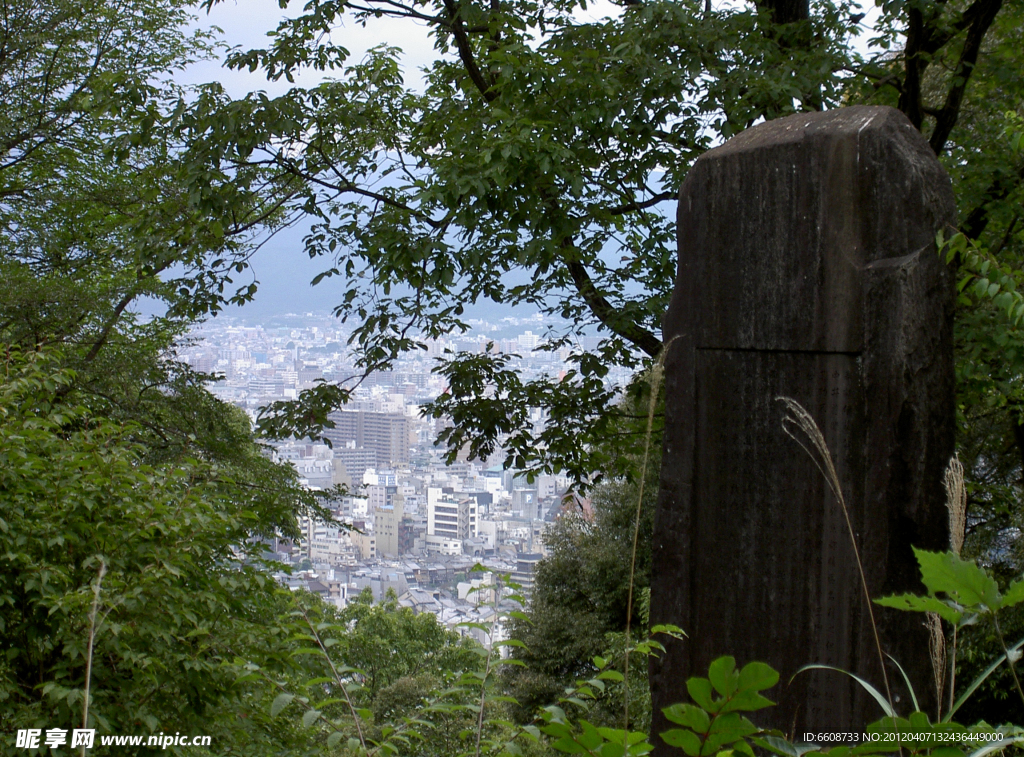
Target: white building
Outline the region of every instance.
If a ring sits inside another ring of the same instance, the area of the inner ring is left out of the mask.
[[[478,509],[476,499],[472,497],[458,498],[438,488],[430,487],[428,491],[427,514],[427,535],[459,540],[475,537],[478,533]]]

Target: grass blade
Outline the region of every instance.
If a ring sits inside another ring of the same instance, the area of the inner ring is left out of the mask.
[[[812,664],[801,667],[790,680],[792,681],[799,673],[809,670],[829,670],[841,673],[850,677],[860,684],[875,700],[882,708],[885,714],[889,717],[895,718],[897,715],[884,696],[869,683],[856,675],[840,668],[819,664]]]
[[[1016,744],[1024,743],[1024,736],[1014,736],[1016,737],[1005,738],[998,741],[988,742],[983,746],[968,755],[968,757],[981,757],[996,752],[1001,751],[1007,747]]]
[[[914,711],[919,713],[920,709],[914,688],[905,671],[895,658],[891,655],[887,654],[886,656],[890,659],[897,668],[902,676],[910,694]]]
[[[952,717],[973,693],[1006,658],[1005,653],[997,658],[975,679],[961,696],[956,701],[944,719],[944,722],[951,722]],[[1024,637],[1008,649],[1012,653],[1019,651],[1024,644]]]

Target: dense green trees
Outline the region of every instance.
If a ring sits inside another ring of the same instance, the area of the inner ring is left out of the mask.
[[[270,732],[264,705],[268,684],[238,686],[236,661],[253,661],[287,676],[293,667],[282,622],[295,600],[256,565],[264,537],[294,533],[297,512],[324,513],[290,468],[273,464],[262,453],[245,414],[212,398],[200,377],[173,361],[173,344],[197,317],[233,295],[225,268],[242,249],[243,225],[194,199],[167,118],[181,94],[168,76],[191,59],[211,52],[205,34],[190,34],[185,3],[81,3],[70,1],[8,3],[0,23],[0,85],[6,102],[0,121],[0,335],[3,360],[0,421],[0,717],[5,743],[15,727],[82,727],[88,685],[89,723],[102,733],[191,732],[210,735],[240,752],[260,754],[289,744],[291,730]],[[143,323],[132,314],[133,303],[146,294],[168,304],[169,315]],[[237,203],[234,218],[251,220],[258,206]]]
[[[0,527],[4,546],[0,556],[0,634],[5,652],[0,668],[0,696],[7,728],[82,726],[86,688],[91,689],[89,725],[108,733],[191,731],[242,744],[268,738],[247,717],[255,691],[234,686],[237,673],[227,663],[239,655],[269,661],[281,646],[280,617],[292,598],[259,568],[242,564],[261,549],[250,537],[285,526],[280,514],[263,512],[239,497],[236,484],[224,468],[194,460],[167,467],[145,464],[146,449],[131,441],[131,429],[59,399],[75,378],[50,355],[12,354],[5,359],[5,381],[0,397]],[[91,660],[91,687],[85,676]]]
[[[391,593],[376,605],[368,588],[338,615],[338,621],[351,629],[339,640],[338,655],[344,663],[362,672],[364,691],[369,703],[377,706],[379,696],[402,679],[416,679],[422,676],[440,676],[443,671],[456,671],[476,666],[476,656],[457,634],[440,626],[431,614],[416,615],[410,608],[398,608],[395,594]],[[442,683],[439,677],[434,683],[435,687]]]
[[[511,689],[522,707],[520,715],[529,717],[537,707],[555,699],[566,686],[593,673],[593,658],[623,645],[615,637],[625,631],[633,554],[632,549],[639,493],[637,485],[617,481],[594,488],[591,504],[593,515],[573,514],[562,517],[544,537],[551,555],[539,563],[527,621],[513,623],[513,634],[525,642],[525,647],[514,652],[528,667],[508,670]],[[635,573],[633,626],[634,634],[645,635],[647,622],[643,607],[649,599],[651,548],[654,504],[657,495],[656,473],[649,477],[643,498]],[[634,669],[634,675],[646,680],[646,669]]]

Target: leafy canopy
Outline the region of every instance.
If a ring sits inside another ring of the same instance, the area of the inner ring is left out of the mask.
[[[606,380],[613,366],[635,372],[661,353],[660,324],[675,277],[672,201],[690,165],[708,148],[762,118],[862,101],[897,104],[928,136],[937,154],[959,145],[956,125],[964,109],[986,107],[972,99],[968,84],[985,73],[980,49],[1002,8],[1002,0],[976,0],[971,4],[885,2],[867,56],[852,46],[861,16],[853,3],[768,0],[740,5],[658,0],[627,3],[609,19],[584,21],[585,3],[572,0],[355,0],[318,0],[278,26],[263,49],[232,52],[227,65],[292,82],[303,69],[322,72],[323,82],[274,97],[258,92],[233,101],[217,86],[208,86],[178,120],[196,166],[197,192],[216,194],[229,183],[266,189],[265,197],[311,223],[305,251],[325,262],[319,283],[338,288],[336,315],[354,321],[354,341],[363,370],[379,369],[420,346],[419,339],[464,331],[466,305],[485,302],[530,306],[566,322],[548,332],[545,349],[568,349],[571,355],[562,380],[525,380],[506,355],[454,354],[436,368],[450,387],[428,410],[454,422],[443,438],[452,457],[468,443],[471,453],[485,457],[503,444],[506,465],[533,470],[566,469],[580,482],[629,470],[629,456],[591,443],[616,429],[616,392]],[[437,52],[421,86],[405,82],[397,48],[378,46],[358,63],[330,39],[333,28],[374,18],[427,26]],[[330,406],[345,400],[347,389],[321,388],[305,394],[296,409],[275,408],[262,422],[268,434],[316,434]],[[970,195],[979,219],[986,219],[995,195],[982,189]],[[519,416],[524,406],[544,408],[545,422],[534,427]],[[580,337],[595,330],[603,337],[597,350],[582,350]],[[970,181],[985,184],[995,169],[992,162]],[[889,52],[907,38],[904,55]]]

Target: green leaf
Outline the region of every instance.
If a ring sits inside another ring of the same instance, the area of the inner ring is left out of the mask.
[[[760,691],[775,686],[779,679],[779,673],[770,666],[761,662],[751,662],[744,666],[739,674],[738,687],[740,691]]]
[[[941,600],[932,596],[922,597],[910,594],[901,594],[873,600],[876,604],[896,609],[920,612],[932,612],[937,614],[943,619],[952,624],[958,624],[964,614]]]
[[[573,754],[580,754],[586,752],[586,749],[574,739],[568,736],[559,739],[551,743],[551,747],[556,750],[564,753]]]
[[[273,700],[270,711],[271,717],[275,717],[294,699],[294,695],[286,693],[281,693]]]
[[[775,704],[776,703],[754,691],[744,691],[736,694],[722,705],[720,711],[721,713],[748,711],[756,711]]]
[[[747,719],[736,712],[718,716],[711,724],[708,741],[704,751],[716,751],[722,746],[758,732],[758,728]]]
[[[592,751],[596,749],[602,744],[604,740],[596,727],[585,720],[578,721],[582,731],[576,738],[578,742],[585,747],[588,751]]]
[[[684,752],[691,757],[699,757],[701,746],[701,740],[692,731],[680,729],[670,729],[660,734],[662,740],[669,745],[683,749]]]
[[[795,744],[780,736],[768,735],[756,737],[752,740],[754,744],[762,748],[784,757],[801,757],[805,754],[817,751],[820,748],[814,744]]]
[[[712,685],[718,693],[724,697],[729,697],[737,690],[739,683],[739,677],[735,669],[735,659],[730,656],[722,656],[713,661],[709,667],[708,677]]]
[[[503,646],[507,647],[526,648],[526,644],[518,639],[506,639],[508,640],[499,641],[494,643],[493,646],[495,648],[503,647]]]
[[[305,712],[302,718],[303,727],[310,727],[315,721],[319,719],[321,715],[320,711],[314,709],[310,709]]]
[[[1001,608],[1011,607],[1024,601],[1024,579],[1020,579],[1010,584],[1002,597]]]
[[[691,677],[686,683],[688,692],[693,700],[701,707],[707,711],[712,713],[716,712],[721,703],[717,704],[713,701],[712,694],[711,684],[708,679],[697,677]]]
[[[997,610],[1001,604],[997,583],[981,568],[973,562],[965,560],[952,552],[938,553],[914,548],[914,552],[919,562],[922,580],[931,594],[944,592],[960,604],[970,608],[984,607],[992,611]]]
[[[559,722],[551,722],[539,727],[539,729],[542,733],[554,737],[568,739],[572,739],[572,730],[567,724]]]
[[[671,722],[683,725],[698,733],[707,733],[711,726],[711,719],[706,711],[693,705],[680,703],[662,709],[666,718]]]

